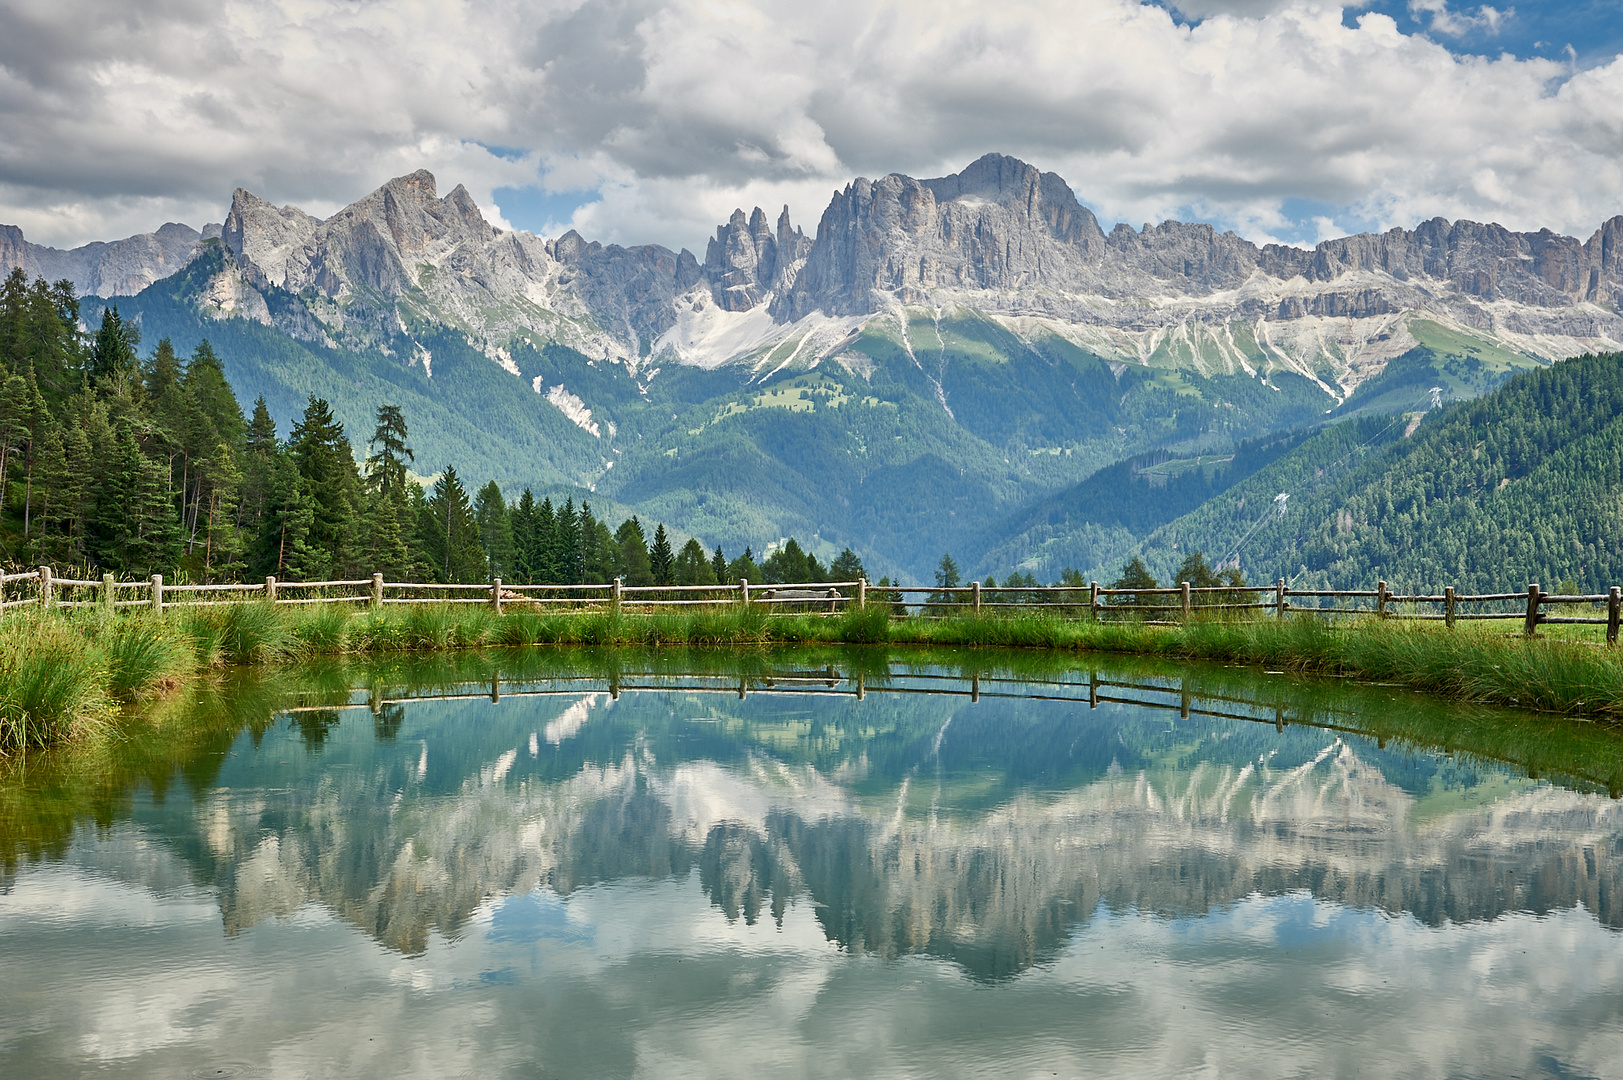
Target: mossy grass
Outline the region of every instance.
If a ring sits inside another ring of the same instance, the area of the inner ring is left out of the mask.
[[[59,742],[108,723],[120,706],[160,696],[200,670],[289,659],[451,651],[508,646],[552,646],[733,648],[785,644],[1027,649],[1052,652],[1133,654],[1175,660],[1208,660],[1393,683],[1465,700],[1589,717],[1623,717],[1623,653],[1558,636],[1521,639],[1500,625],[1466,624],[1451,630],[1436,624],[1358,618],[1334,622],[1303,615],[1290,618],[1198,618],[1183,625],[1067,618],[1047,613],[954,614],[938,619],[891,619],[882,608],[826,616],[723,607],[652,614],[544,609],[515,605],[500,616],[484,607],[425,604],[372,611],[338,603],[282,607],[251,600],[240,604],[181,606],[169,613],[31,612],[0,619],[0,752]]]

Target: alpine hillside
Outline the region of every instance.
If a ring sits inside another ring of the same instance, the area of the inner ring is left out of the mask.
[[[811,237],[781,214],[734,212],[703,253],[590,243],[572,231],[554,239],[492,228],[463,187],[442,196],[429,172],[401,176],[325,220],[236,191],[220,227],[167,226],[148,236],[64,252],[28,244],[16,228],[0,229],[0,261],[75,282],[88,326],[113,302],[150,344],[165,336],[181,351],[209,338],[243,399],[261,395],[284,426],[317,394],[352,432],[367,430],[378,404],[399,403],[410,418],[422,474],[445,468],[557,493],[581,488],[603,507],[633,510],[730,549],[796,535],[825,557],[848,543],[866,554],[871,570],[923,578],[944,550],[975,548],[1051,574],[1060,555],[1031,514],[1105,466],[1147,453],[1199,460],[1237,455],[1241,444],[1350,414],[1402,411],[1487,392],[1513,373],[1586,352],[1623,348],[1621,216],[1584,239],[1442,220],[1300,248],[1255,244],[1201,223],[1103,227],[1059,176],[991,154],[951,177],[858,179],[834,195]]]

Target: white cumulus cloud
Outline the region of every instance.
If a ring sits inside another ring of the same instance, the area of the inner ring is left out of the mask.
[[[219,221],[235,186],[324,215],[393,176],[427,166],[446,188],[462,181],[488,209],[506,186],[594,193],[569,222],[591,238],[697,249],[734,206],[790,207],[798,223],[812,229],[831,192],[855,175],[941,175],[989,151],[1007,152],[1064,175],[1107,224],[1197,215],[1261,240],[1403,224],[1439,215],[1584,234],[1623,208],[1623,59],[1583,71],[1553,60],[1458,56],[1443,44],[1449,33],[1492,28],[1509,9],[1412,0],[1431,33],[1405,36],[1390,17],[1312,0],[1202,0],[1179,6],[1196,25],[1134,0],[1011,0],[1007,3],[744,0],[447,0],[138,0],[113,6],[81,0],[0,0],[0,217],[39,241],[70,245],[150,229],[165,220]]]

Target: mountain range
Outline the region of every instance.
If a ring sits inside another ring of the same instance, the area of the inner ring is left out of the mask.
[[[591,243],[572,231],[552,240],[492,227],[462,186],[441,197],[429,172],[401,176],[324,220],[238,189],[220,226],[166,225],[154,233],[62,252],[28,243],[14,226],[0,227],[0,264],[75,282],[92,325],[98,304],[115,302],[151,342],[213,340],[240,395],[262,395],[285,427],[311,392],[327,398],[354,437],[365,438],[378,403],[404,405],[424,474],[452,465],[469,474],[651,516],[715,545],[764,547],[791,533],[826,553],[850,543],[876,571],[924,577],[945,549],[985,572],[1024,567],[1051,578],[1062,555],[1081,566],[1087,553],[1030,532],[1033,508],[1076,487],[1102,467],[1148,453],[1179,459],[1230,456],[1241,442],[1368,411],[1401,412],[1486,392],[1513,374],[1574,355],[1623,349],[1623,216],[1604,222],[1588,240],[1445,219],[1298,248],[1254,243],[1198,222],[1104,228],[1063,179],[1012,158],[989,154],[951,177],[858,179],[834,194],[811,237],[781,214],[734,212],[703,253]],[[1120,533],[1093,552],[1099,567],[1125,549]]]

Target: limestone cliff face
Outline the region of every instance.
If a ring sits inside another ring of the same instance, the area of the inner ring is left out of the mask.
[[[398,177],[324,221],[238,189],[219,235],[231,256],[230,281],[212,282],[199,305],[213,316],[270,319],[291,335],[336,343],[382,344],[424,323],[454,326],[498,357],[516,336],[561,342],[592,356],[637,365],[646,356],[696,364],[751,363],[787,340],[808,364],[839,352],[855,322],[879,317],[897,322],[907,349],[905,309],[971,310],[1029,341],[1055,334],[1113,361],[1162,362],[1233,374],[1289,366],[1339,398],[1415,343],[1408,320],[1421,317],[1518,352],[1550,359],[1623,347],[1623,216],[1611,219],[1588,240],[1439,218],[1416,227],[1328,240],[1311,249],[1255,244],[1206,224],[1117,225],[1107,233],[1062,178],[1015,159],[993,153],[948,177],[856,179],[834,195],[811,238],[793,226],[786,206],[773,226],[762,208],[736,210],[709,241],[702,262],[687,250],[592,243],[572,231],[553,241],[492,228],[462,186],[440,198],[434,176],[424,170]],[[72,278],[82,293],[129,294],[187,265],[209,234],[170,224],[154,233],[63,252],[27,243],[16,227],[0,226],[0,267],[21,266],[31,275]],[[296,303],[265,303],[270,289],[294,295]]]
[[[131,295],[184,267],[195,256],[202,241],[219,235],[220,225],[209,225],[201,233],[185,224],[169,223],[154,231],[107,243],[99,242],[66,251],[27,242],[18,226],[0,225],[0,273],[19,267],[31,278],[42,277],[53,282],[65,279],[72,280],[79,295],[111,296]]]
[[[1623,326],[1613,310],[1623,289],[1619,250],[1623,216],[1607,222],[1587,243],[1550,232],[1516,233],[1497,225],[1435,219],[1415,228],[1329,240],[1310,250],[1274,245],[1262,247],[1208,225],[1170,221],[1138,230],[1119,224],[1106,236],[1062,179],[1010,158],[990,154],[955,176],[923,181],[896,174],[872,181],[860,178],[835,195],[825,212],[805,269],[772,308],[778,318],[792,321],[817,310],[833,315],[870,314],[894,304],[933,303],[980,291],[993,309],[1041,313],[1079,322],[1107,322],[1129,327],[1180,322],[1197,300],[1205,318],[1365,318],[1434,306],[1470,325],[1485,322],[1482,304],[1517,304],[1522,323],[1580,337],[1600,331],[1616,339]]]

